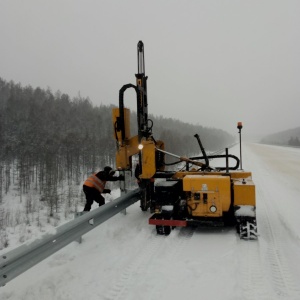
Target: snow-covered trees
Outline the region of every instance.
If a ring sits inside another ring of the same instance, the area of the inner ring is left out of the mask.
[[[75,211],[82,200],[81,185],[83,181],[90,172],[97,171],[107,165],[113,166],[115,162],[115,144],[112,120],[112,106],[101,105],[97,107],[93,106],[90,100],[79,96],[71,100],[69,96],[60,92],[52,93],[50,89],[44,90],[40,88],[24,87],[18,84],[0,79],[0,209],[3,196],[13,191],[14,196],[25,207],[17,209],[28,216],[24,220],[34,220],[33,214],[37,215],[35,222],[41,223],[40,212],[46,205],[47,218],[56,218],[58,214],[67,211],[71,213]],[[208,150],[214,150],[224,148],[232,143],[235,138],[221,130],[208,128],[198,125],[187,124],[177,120],[150,116],[154,124],[153,128],[154,138],[163,140],[168,151],[181,155],[193,155],[201,150],[193,136],[197,132],[203,140],[204,147]],[[6,209],[0,213],[0,224],[7,225],[9,213]],[[132,135],[137,134],[136,123],[136,113],[132,111],[131,120]],[[5,240],[4,232],[0,239]]]

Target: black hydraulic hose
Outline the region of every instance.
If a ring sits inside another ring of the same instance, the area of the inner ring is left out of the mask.
[[[230,167],[227,169],[231,170],[235,170],[238,169],[240,161],[239,158],[234,155],[230,154],[228,154],[228,157],[233,158],[235,161],[236,159],[236,164],[234,167]],[[222,158],[226,158],[226,155],[222,154],[224,155],[210,155],[206,157],[209,159]],[[191,157],[189,158],[193,160],[198,159],[204,159],[203,155],[202,157],[199,156],[195,157]],[[222,170],[226,170],[226,167],[215,167],[215,169]]]
[[[179,163],[183,163],[181,162],[183,161],[179,160],[177,161],[176,161],[172,163],[164,163],[165,166],[170,166],[175,165]]]
[[[200,139],[199,135],[197,134],[195,134],[194,137],[196,137],[197,140],[200,147],[202,153],[205,160],[205,165],[201,168],[204,169],[209,167],[209,161],[205,150]]]
[[[132,84],[125,84],[119,91],[119,102],[120,124],[119,124],[121,128],[122,137],[122,141],[124,141],[125,137],[125,132],[124,111],[124,92],[129,88],[134,88],[136,92],[137,96],[137,103],[138,101],[138,90],[137,86],[136,86]]]
[[[149,119],[148,118],[147,122],[151,122],[151,124],[152,125],[148,126],[148,131],[151,132],[153,127],[153,120]]]
[[[115,138],[117,142],[118,145],[118,141],[117,128],[117,120],[114,125],[114,128]]]
[[[231,154],[228,154],[228,157],[232,158],[236,160],[236,164],[234,167],[230,167],[227,169],[231,170],[235,170],[238,169],[239,165],[239,158]],[[226,155],[222,154],[224,155],[210,155],[206,157],[209,159],[222,158],[226,158]],[[175,165],[183,162],[179,160],[171,163],[164,163],[164,165],[169,166]],[[195,160],[201,160],[206,159],[202,156],[194,156],[196,157],[191,157],[188,159]],[[226,170],[226,167],[215,167],[215,169],[220,170]]]
[[[133,85],[134,84],[125,84],[119,91],[119,107],[120,115],[119,117],[120,119],[118,123],[118,130],[121,130],[122,136],[122,141],[124,141],[125,137],[125,132],[124,107],[124,95],[125,91],[129,88],[134,88],[136,92],[137,98],[137,111],[138,123],[139,127],[140,125],[139,117],[141,112],[140,109],[139,105],[140,99],[139,100],[140,92],[143,91],[144,93],[144,89],[142,87]],[[153,126],[153,122],[151,119],[147,119],[147,122],[151,121],[151,126],[147,128],[146,137],[151,131]],[[139,137],[141,137],[141,128],[139,128]]]

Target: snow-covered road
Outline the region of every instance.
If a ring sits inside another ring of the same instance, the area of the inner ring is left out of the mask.
[[[127,209],[127,215],[119,214],[84,236],[82,245],[74,242],[38,265],[18,277],[0,289],[0,300],[70,299],[103,300],[127,300],[158,299],[163,300],[192,299],[253,300],[300,299],[300,220],[299,216],[300,212],[300,149],[268,146],[256,144],[244,144],[243,149],[243,169],[252,171],[257,193],[257,217],[259,237],[258,241],[240,241],[233,228],[219,229],[204,229],[176,228],[168,237],[156,235],[155,228],[148,225],[149,212],[141,212],[138,202]],[[231,153],[238,154],[238,149],[232,149]]]

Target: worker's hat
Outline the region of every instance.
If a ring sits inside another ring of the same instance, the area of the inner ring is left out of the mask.
[[[114,172],[110,166],[106,166],[104,169],[105,172],[111,176],[115,174],[115,170]]]

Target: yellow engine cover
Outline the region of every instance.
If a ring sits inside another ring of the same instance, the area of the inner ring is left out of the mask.
[[[187,201],[188,209],[190,214],[194,216],[203,217],[221,217],[223,213],[228,211],[230,207],[231,197],[230,180],[230,176],[208,175],[188,175],[183,178],[183,190],[188,193]]]

